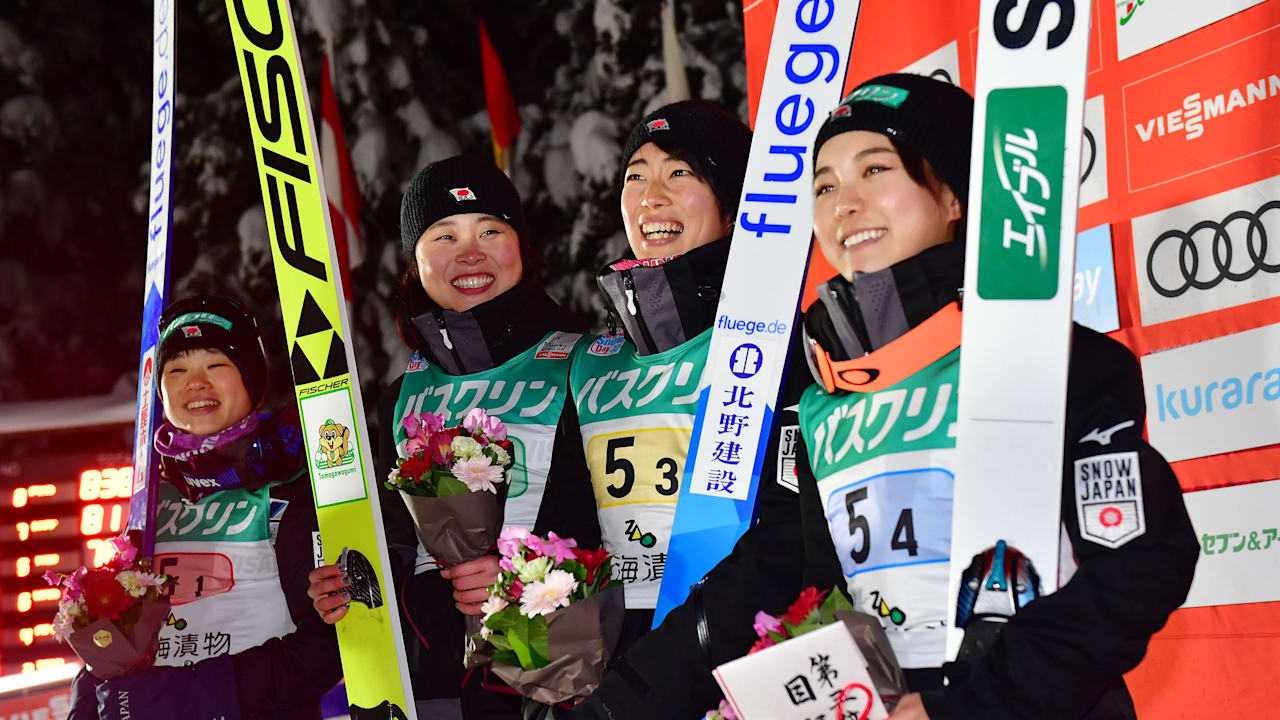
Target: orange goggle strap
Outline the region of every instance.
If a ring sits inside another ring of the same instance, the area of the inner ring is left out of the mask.
[[[958,303],[952,302],[906,333],[878,350],[857,358],[840,361],[832,360],[828,352],[806,333],[811,369],[816,379],[829,394],[839,390],[853,392],[875,392],[892,386],[940,359],[960,346],[962,314]]]

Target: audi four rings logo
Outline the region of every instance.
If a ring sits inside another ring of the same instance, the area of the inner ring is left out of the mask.
[[[1280,210],[1280,201],[1272,200],[1264,204],[1255,212],[1237,211],[1230,214],[1221,222],[1203,221],[1193,226],[1189,231],[1169,230],[1158,236],[1149,249],[1146,265],[1147,278],[1152,288],[1162,296],[1170,298],[1178,297],[1192,288],[1206,290],[1216,287],[1225,280],[1236,282],[1246,281],[1259,272],[1280,273],[1280,263],[1267,262],[1268,238],[1263,215],[1272,210]],[[1157,254],[1166,243],[1176,243],[1178,258],[1177,267],[1181,274],[1180,281],[1168,287],[1156,278],[1155,265]],[[1201,275],[1201,251],[1194,239],[1196,233],[1212,231],[1211,257],[1214,273],[1206,278]],[[1248,230],[1243,239],[1243,250],[1248,256],[1250,263],[1244,270],[1233,269],[1233,262],[1239,249],[1240,236],[1230,234],[1228,227],[1239,220],[1247,223]]]

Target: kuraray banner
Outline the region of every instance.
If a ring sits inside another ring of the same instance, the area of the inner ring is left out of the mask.
[[[154,530],[148,526],[154,511],[156,494],[154,478],[158,481],[158,459],[151,442],[160,412],[155,379],[161,368],[155,367],[159,320],[168,294],[168,252],[171,212],[170,201],[174,107],[176,80],[174,69],[175,39],[176,34],[169,0],[158,0],[154,3],[152,41],[153,79],[150,170],[147,248],[136,423],[135,428],[133,486],[128,519],[128,529],[141,532],[140,552],[149,558],[154,548]]]
[[[1280,325],[1273,324],[1191,345],[1146,355],[1141,360],[1147,404],[1147,427],[1151,445],[1172,462],[1280,443]]]
[[[764,452],[772,422],[808,262],[812,235],[812,143],[829,110],[839,103],[860,3],[828,0],[787,0],[779,4],[731,250],[706,365],[711,384],[700,402],[681,488],[665,571],[654,620],[656,626],[670,609],[684,601],[690,587],[726,555],[752,520]]]
[[[948,657],[954,658],[964,634],[953,622],[960,575],[974,555],[1004,540],[1031,559],[1049,592],[1055,591],[1059,557],[1062,456],[1073,289],[1074,254],[1092,4],[1073,0],[1043,0],[1020,12],[1004,0],[983,0],[980,5],[971,178],[977,179],[970,190],[963,326],[957,425],[958,470],[955,485],[948,599]]]

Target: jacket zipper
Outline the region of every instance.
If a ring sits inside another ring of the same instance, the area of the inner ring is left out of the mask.
[[[853,301],[851,307],[847,308],[856,335],[863,348],[865,354],[869,354],[875,350],[870,339],[861,308],[856,287],[850,287]],[[836,289],[830,288],[832,298],[837,308],[841,306]]]
[[[456,348],[450,337],[444,317],[440,312],[433,313],[437,323],[444,345],[450,352],[460,372],[465,373],[466,369]]]
[[[627,301],[626,309],[635,319],[636,323],[640,330],[641,335],[648,348],[655,353],[658,349],[653,339],[636,302],[635,284],[630,269],[622,271],[624,290]]]

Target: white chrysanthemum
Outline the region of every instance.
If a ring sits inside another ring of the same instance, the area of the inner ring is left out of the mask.
[[[130,596],[136,598],[140,597],[145,594],[146,588],[141,583],[136,572],[129,570],[125,570],[117,573],[115,578]]]
[[[566,607],[570,604],[569,597],[578,587],[578,583],[572,574],[563,570],[550,570],[542,580],[526,584],[521,597],[520,611],[523,616],[532,618],[538,615],[547,615],[562,607]]]
[[[451,472],[473,492],[486,491],[497,494],[495,483],[503,481],[503,472],[501,468],[493,466],[487,457],[483,457],[459,460],[451,467]]]
[[[481,605],[481,610],[484,615],[484,619],[488,618],[507,607],[508,603],[503,597],[496,595],[492,595]]]
[[[475,440],[469,436],[459,435],[452,440],[451,445],[451,450],[455,458],[460,459],[474,459],[482,456],[484,448]]]
[[[494,453],[495,464],[501,467],[505,467],[511,464],[511,456],[502,447],[496,444],[492,444],[487,447]]]
[[[53,631],[55,638],[61,641],[65,641],[75,631],[73,620],[71,614],[66,610],[76,604],[68,603],[59,608],[53,621]]]
[[[493,631],[486,625],[481,624],[480,632],[481,638],[487,640],[492,635]]]
[[[528,583],[543,580],[548,570],[553,566],[553,559],[546,556],[539,556],[532,560],[527,561],[517,572],[519,580],[523,583]]]

